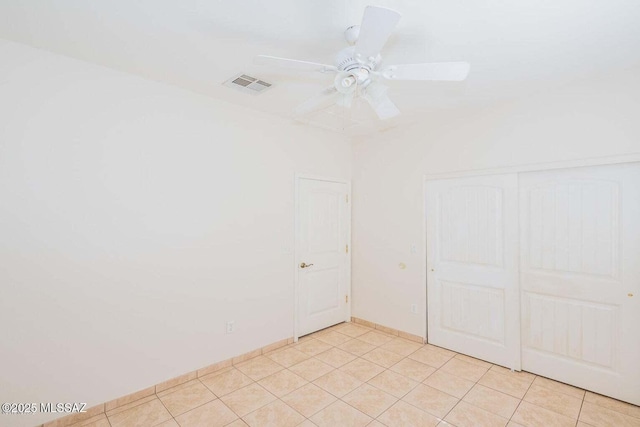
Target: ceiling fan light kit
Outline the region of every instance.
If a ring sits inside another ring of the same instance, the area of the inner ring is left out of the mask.
[[[304,102],[294,110],[295,117],[308,114],[324,106],[334,104],[349,108],[352,104],[352,100],[356,97],[363,99],[371,106],[380,120],[387,120],[400,114],[399,110],[387,95],[387,87],[380,82],[386,80],[458,81],[466,79],[471,66],[465,62],[432,63],[392,65],[381,68],[381,51],[400,19],[400,13],[391,9],[375,6],[366,6],[361,24],[352,26],[345,30],[344,35],[349,46],[338,52],[333,65],[263,55],[259,55],[253,60],[256,64],[282,67],[292,69],[325,73],[337,73],[332,86],[328,87],[315,97]]]

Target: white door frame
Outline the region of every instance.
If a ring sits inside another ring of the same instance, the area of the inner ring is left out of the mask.
[[[299,319],[298,315],[299,299],[299,277],[298,258],[300,251],[298,239],[300,221],[299,214],[299,196],[300,181],[304,179],[309,180],[323,181],[346,184],[347,188],[348,201],[347,208],[347,239],[349,250],[347,254],[346,268],[347,278],[347,293],[349,301],[347,308],[347,315],[344,321],[350,321],[351,317],[351,306],[352,302],[351,293],[351,217],[351,181],[342,179],[315,175],[302,173],[295,173],[295,187],[294,206],[295,212],[294,227],[294,261],[293,265],[294,273],[294,329],[293,334],[294,342],[297,342],[299,337]]]
[[[422,278],[425,285],[425,313],[423,313],[423,335],[425,343],[428,342],[428,309],[427,288],[428,284],[427,277],[427,220],[426,215],[427,197],[426,190],[428,181],[439,179],[466,177],[497,174],[516,173],[580,167],[618,164],[625,163],[640,162],[640,152],[614,156],[608,156],[552,162],[548,162],[493,168],[470,170],[464,170],[423,175],[423,184],[422,188],[423,200],[423,226],[422,235],[423,237],[422,248],[424,255],[421,260]]]

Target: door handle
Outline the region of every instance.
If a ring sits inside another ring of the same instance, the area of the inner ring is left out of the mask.
[[[313,266],[313,264],[307,264],[303,262],[300,264],[300,268],[307,268]]]

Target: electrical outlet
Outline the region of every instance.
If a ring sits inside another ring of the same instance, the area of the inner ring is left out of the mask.
[[[229,334],[234,332],[234,321],[228,321],[226,324],[226,333]]]
[[[411,313],[414,314],[418,314],[417,304],[411,304]]]

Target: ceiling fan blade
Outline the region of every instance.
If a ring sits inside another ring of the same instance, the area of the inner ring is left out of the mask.
[[[401,16],[399,13],[391,9],[374,6],[367,6],[361,23],[357,42],[355,46],[355,53],[357,59],[359,54],[362,60],[366,60],[370,57],[374,57],[379,54],[398,22]]]
[[[339,93],[335,87],[332,86],[327,88],[318,94],[299,105],[294,109],[293,114],[295,117],[299,117],[336,103],[343,95]]]
[[[306,61],[283,58],[265,55],[259,55],[254,58],[254,63],[258,65],[266,65],[298,70],[307,71],[330,72],[338,71],[337,70],[336,66]]]
[[[387,90],[385,86],[376,83],[372,83],[367,89],[369,89],[363,94],[363,98],[371,105],[379,119],[386,120],[401,114],[399,110],[386,94]]]
[[[383,96],[372,102],[369,97],[364,97],[370,104],[374,110],[380,120],[386,120],[394,117],[400,114],[400,111],[387,95],[383,95]]]
[[[416,64],[394,65],[385,68],[381,73],[384,78],[392,80],[420,80],[443,81],[461,81],[466,79],[470,69],[470,64],[466,62],[447,62],[445,63],[430,63]]]
[[[348,109],[352,107],[353,100],[355,97],[355,91],[350,92],[342,94],[342,95],[336,102],[337,105]]]

